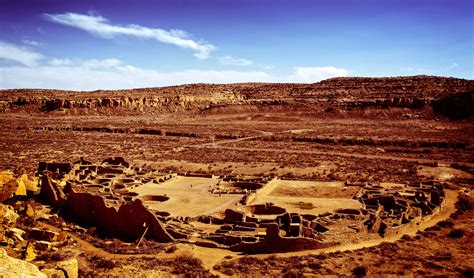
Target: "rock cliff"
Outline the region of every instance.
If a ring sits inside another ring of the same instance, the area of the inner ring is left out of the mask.
[[[352,77],[334,78],[311,84],[259,83],[224,84],[195,84],[167,87],[124,90],[103,90],[87,92],[33,89],[0,90],[0,112],[15,112],[22,111],[44,113],[59,111],[72,114],[137,114],[183,112],[202,112],[211,113],[260,111],[269,108],[278,110],[280,106],[289,106],[314,111],[320,109],[330,111],[335,108],[342,109],[374,109],[401,108],[418,109],[436,106],[435,112],[456,119],[472,115],[468,113],[462,113],[453,117],[449,115],[450,107],[455,107],[465,99],[453,96],[474,91],[474,81],[461,79],[429,76],[414,76],[412,77],[370,78]]]

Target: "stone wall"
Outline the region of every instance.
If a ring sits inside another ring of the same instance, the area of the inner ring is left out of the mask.
[[[148,226],[146,237],[161,242],[169,242],[175,240],[164,228],[154,214],[144,207],[141,201],[137,199],[130,203],[123,204],[118,208],[111,206],[107,206],[103,197],[87,193],[77,193],[73,191],[69,193],[69,196],[64,208],[65,214],[80,222],[91,226],[95,226],[102,231],[108,234],[112,234],[121,238],[128,240],[136,240],[142,235]]]

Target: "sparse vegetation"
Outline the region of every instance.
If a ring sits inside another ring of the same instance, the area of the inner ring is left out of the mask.
[[[366,266],[358,266],[353,269],[352,274],[357,277],[363,277],[367,275],[368,274],[368,270]]]
[[[227,275],[244,275],[299,277],[305,275],[367,276],[390,275],[463,275],[471,278],[474,270],[467,264],[471,258],[464,251],[472,247],[472,198],[467,195],[472,185],[472,123],[471,119],[453,122],[434,115],[429,103],[418,109],[413,99],[426,97],[433,101],[473,86],[471,81],[430,77],[392,79],[388,85],[384,79],[365,79],[364,90],[353,79],[338,79],[322,84],[244,84],[212,85],[200,84],[168,88],[128,90],[119,92],[101,91],[87,93],[56,91],[16,90],[0,92],[0,148],[4,151],[0,157],[0,167],[12,168],[19,173],[35,173],[39,161],[73,161],[84,155],[94,163],[106,156],[124,156],[127,160],[155,166],[156,172],[169,173],[173,172],[230,175],[242,178],[273,175],[293,180],[309,179],[340,182],[349,179],[353,181],[406,183],[412,181],[445,180],[448,189],[463,191],[456,205],[458,212],[451,218],[413,236],[404,235],[400,241],[365,248],[317,255],[253,257],[236,253],[214,266],[215,270]],[[73,247],[80,251],[81,274],[98,275],[119,274],[124,269],[156,271],[179,276],[212,276],[195,253],[184,253],[179,245],[160,244],[146,237],[137,249],[135,244],[110,238],[94,229],[84,229],[59,220],[54,209],[44,222],[61,228],[101,249],[100,256],[89,250],[83,250],[79,243]],[[338,198],[351,200],[361,187],[345,187],[341,189],[297,186],[293,188],[275,189],[272,194],[306,198],[290,203],[299,209],[310,210],[321,206],[316,202],[308,202],[308,198]],[[355,244],[347,234],[380,237],[345,222],[336,230],[343,244]],[[37,261],[56,261],[64,259],[61,251],[40,252]],[[341,213],[334,217],[345,220],[369,217],[366,209],[359,209],[360,214]],[[311,233],[311,239],[324,240],[335,236],[325,232]],[[184,107],[174,99],[177,95],[190,98]],[[113,107],[101,105],[116,99],[121,101]],[[106,255],[102,251],[121,254],[121,259]],[[175,221],[192,225],[193,220],[181,219]],[[227,92],[238,98],[228,101],[225,97]],[[20,219],[26,231],[30,223]],[[439,161],[454,161],[449,167]],[[159,254],[149,258],[147,252]],[[402,101],[397,94],[407,96]],[[296,99],[303,105],[293,105]],[[37,212],[45,213],[40,205]],[[362,97],[367,103],[359,104]],[[69,102],[70,107],[60,107]]]
[[[183,254],[177,255],[175,259],[173,261],[173,269],[171,273],[176,274],[188,276],[192,276],[196,274],[197,273],[207,273],[207,272],[203,267],[202,261],[199,259],[195,257],[190,253],[185,253]]]
[[[93,256],[89,261],[92,265],[93,264],[95,269],[100,268],[107,269],[111,269],[117,267],[117,262],[113,261],[113,260],[102,257],[103,256],[95,255],[97,256]]]
[[[453,238],[461,238],[463,237],[465,233],[463,229],[455,229],[451,230],[448,234],[448,237]]]

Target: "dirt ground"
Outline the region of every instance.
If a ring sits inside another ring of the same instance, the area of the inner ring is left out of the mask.
[[[352,199],[353,195],[359,191],[360,187],[345,187],[342,182],[328,182],[306,181],[298,181],[282,180],[278,179],[270,185],[271,188],[263,192],[259,192],[253,203],[266,203],[270,202],[276,205],[287,208],[292,211],[304,214],[308,213],[316,215],[334,211],[341,208],[352,208],[357,209],[361,208],[361,203],[356,200]]]
[[[171,213],[171,215],[187,217],[193,217],[201,215],[211,215],[232,206],[237,203],[242,196],[241,194],[228,194],[220,196],[210,193],[208,189],[217,183],[216,179],[197,177],[187,177],[179,176],[160,184],[148,183],[139,186],[133,190],[141,195],[164,195],[170,198],[164,202],[147,202],[147,206],[154,209]]]
[[[145,106],[115,107],[63,107],[49,111],[42,109],[41,99],[48,96],[53,99],[65,97],[89,105],[94,98],[110,97],[107,92],[91,92],[85,97],[79,93],[57,92],[1,92],[2,108],[0,116],[0,170],[10,169],[18,176],[24,173],[34,177],[40,161],[73,162],[82,157],[98,164],[106,157],[121,156],[134,165],[155,169],[162,173],[188,173],[240,177],[277,177],[281,178],[260,192],[251,204],[271,202],[301,213],[323,213],[339,208],[360,208],[360,203],[352,199],[359,187],[343,187],[345,181],[380,182],[382,186],[394,186],[416,181],[436,181],[446,183],[452,204],[421,226],[392,238],[381,238],[370,242],[347,244],[335,249],[249,256],[227,250],[180,243],[162,244],[145,240],[139,249],[136,242],[124,242],[102,234],[92,227],[83,227],[66,221],[53,209],[49,218],[42,219],[34,224],[53,230],[66,228],[73,239],[58,251],[46,253],[42,261],[54,261],[66,257],[78,258],[80,275],[89,276],[227,276],[277,276],[296,277],[316,275],[357,276],[403,275],[412,276],[458,276],[473,277],[474,213],[472,197],[463,194],[455,207],[457,192],[471,193],[474,183],[474,121],[470,118],[455,120],[436,114],[428,103],[422,108],[395,106],[364,106],[360,104],[366,93],[353,88],[351,83],[346,92],[329,87],[320,93],[327,97],[311,96],[313,85],[274,85],[260,97],[253,89],[266,84],[242,85],[243,101],[223,104],[179,102],[175,98],[180,88],[165,89],[170,96],[163,107]],[[165,202],[146,202],[155,209],[179,216],[195,216],[214,213],[231,206],[242,197],[238,193],[218,197],[208,192],[216,180],[209,178],[180,176],[160,184],[146,183],[134,189],[140,195],[165,195],[170,198]],[[449,96],[450,90],[430,90],[434,83],[430,83],[426,90],[405,93],[430,98]],[[395,102],[399,86],[377,90],[376,100]],[[113,93],[118,99],[122,93],[137,99],[150,96],[145,91]],[[192,85],[200,89],[192,93],[215,92],[205,85]],[[31,106],[21,104],[20,98],[31,98]],[[21,222],[21,227],[27,230],[29,223]],[[281,92],[270,97],[267,92]],[[217,229],[218,225],[207,228],[211,231]],[[19,256],[19,249],[10,254]],[[301,91],[309,95],[297,95]]]

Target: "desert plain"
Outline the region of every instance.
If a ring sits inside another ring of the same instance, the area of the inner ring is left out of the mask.
[[[112,275],[139,276],[275,276],[298,277],[325,275],[464,276],[474,276],[472,188],[474,184],[474,80],[424,76],[380,78],[334,78],[311,84],[264,83],[198,84],[125,90],[71,91],[36,89],[0,90],[0,168],[1,212],[0,241],[3,251],[0,260],[20,273],[41,276],[67,277]]]

